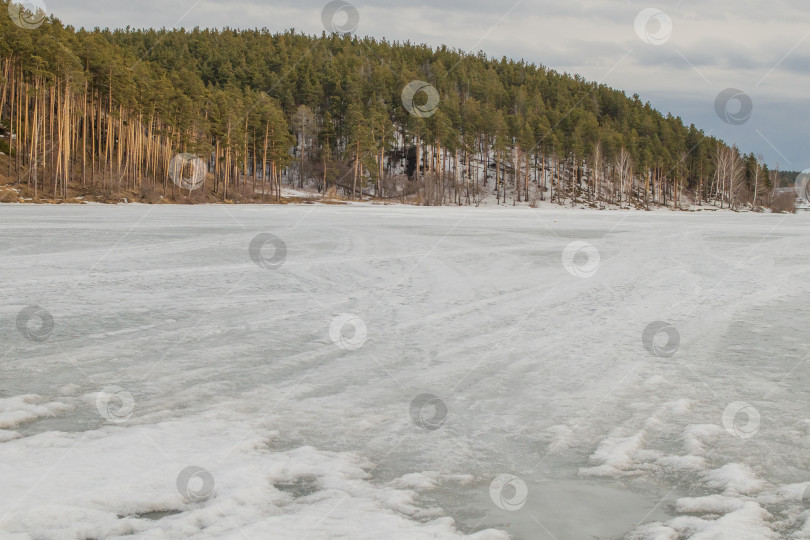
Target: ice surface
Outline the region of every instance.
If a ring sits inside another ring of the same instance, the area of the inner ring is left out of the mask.
[[[0,206],[0,318],[0,363],[0,538],[476,538],[604,538],[667,539],[810,538],[810,402],[808,348],[810,216],[656,212],[610,212],[517,208],[416,208],[400,206]],[[280,238],[287,253],[249,250],[258,234]],[[494,478],[506,474],[515,479],[496,496],[489,493]],[[18,320],[28,306],[36,306],[53,319]],[[647,340],[646,327],[676,329],[676,343],[664,331]]]

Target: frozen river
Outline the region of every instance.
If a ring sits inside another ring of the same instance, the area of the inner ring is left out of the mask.
[[[810,216],[660,212],[652,213],[522,209],[296,206],[0,206],[0,367],[0,538],[268,538],[681,539],[810,538],[810,333]]]

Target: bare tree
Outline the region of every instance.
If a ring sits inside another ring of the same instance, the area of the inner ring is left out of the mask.
[[[770,170],[770,180],[771,190],[769,196],[768,206],[773,207],[773,201],[776,190],[778,186],[779,169],[777,165],[775,170]]]
[[[737,147],[730,148],[718,143],[714,158],[716,170],[715,175],[716,187],[719,191],[721,206],[723,209],[726,198],[728,198],[729,206],[734,208],[739,197],[742,193],[745,187],[744,180],[744,163],[740,156]]]
[[[764,177],[763,157],[761,154],[757,154],[753,172],[754,180],[754,189],[752,203],[752,210],[756,210],[757,204],[756,205],[757,198],[760,179]]]
[[[602,165],[603,156],[602,153],[601,142],[597,142],[594,148],[593,155],[593,184],[594,200],[598,201],[599,199],[601,188],[599,172]]]
[[[744,196],[746,191],[745,176],[745,164],[736,146],[732,148],[727,148],[729,168],[730,206],[736,211],[739,207],[739,202]]]
[[[312,137],[316,123],[314,114],[310,108],[305,105],[300,105],[297,109],[293,117],[293,126],[298,135],[299,169],[299,187],[304,188],[304,174],[306,146],[307,137]]]
[[[719,193],[721,210],[723,208],[725,197],[725,186],[728,175],[728,169],[729,165],[727,161],[727,155],[725,147],[718,142],[714,156],[715,168],[715,199]]]
[[[621,206],[624,199],[625,188],[626,184],[631,190],[632,186],[633,166],[632,159],[629,153],[626,149],[622,148],[616,158],[616,167],[619,183],[619,205]],[[629,202],[629,193],[627,199]]]

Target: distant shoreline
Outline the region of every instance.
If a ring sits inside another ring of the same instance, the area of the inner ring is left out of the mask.
[[[79,206],[172,206],[176,207],[195,206],[254,206],[258,207],[291,206],[334,206],[357,207],[376,207],[389,206],[403,208],[432,208],[531,209],[539,211],[573,211],[651,213],[656,214],[677,212],[682,213],[694,213],[771,214],[778,215],[801,214],[810,208],[796,208],[793,212],[781,211],[773,211],[768,208],[758,208],[756,212],[750,208],[735,210],[728,207],[721,208],[717,205],[708,203],[701,205],[684,205],[679,208],[653,205],[646,209],[638,206],[620,206],[613,204],[594,204],[583,202],[560,204],[556,202],[542,201],[496,204],[493,196],[488,197],[481,201],[467,205],[446,204],[442,205],[426,205],[413,202],[377,199],[371,198],[356,200],[324,197],[313,192],[302,197],[303,192],[288,196],[283,195],[280,202],[274,201],[261,202],[216,201],[175,202],[169,201],[146,202],[124,198],[120,200],[89,200],[82,197],[74,197],[66,199],[41,199],[37,201],[21,198],[16,201],[0,200],[0,209],[4,206],[58,206],[62,205]]]

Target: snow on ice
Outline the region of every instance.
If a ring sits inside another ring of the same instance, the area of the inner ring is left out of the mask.
[[[677,539],[810,538],[810,402],[807,327],[810,285],[808,217],[724,213],[610,212],[517,208],[417,208],[401,206],[125,206],[4,206],[0,208],[2,384],[0,388],[0,534],[4,538],[473,538],[598,538]]]

